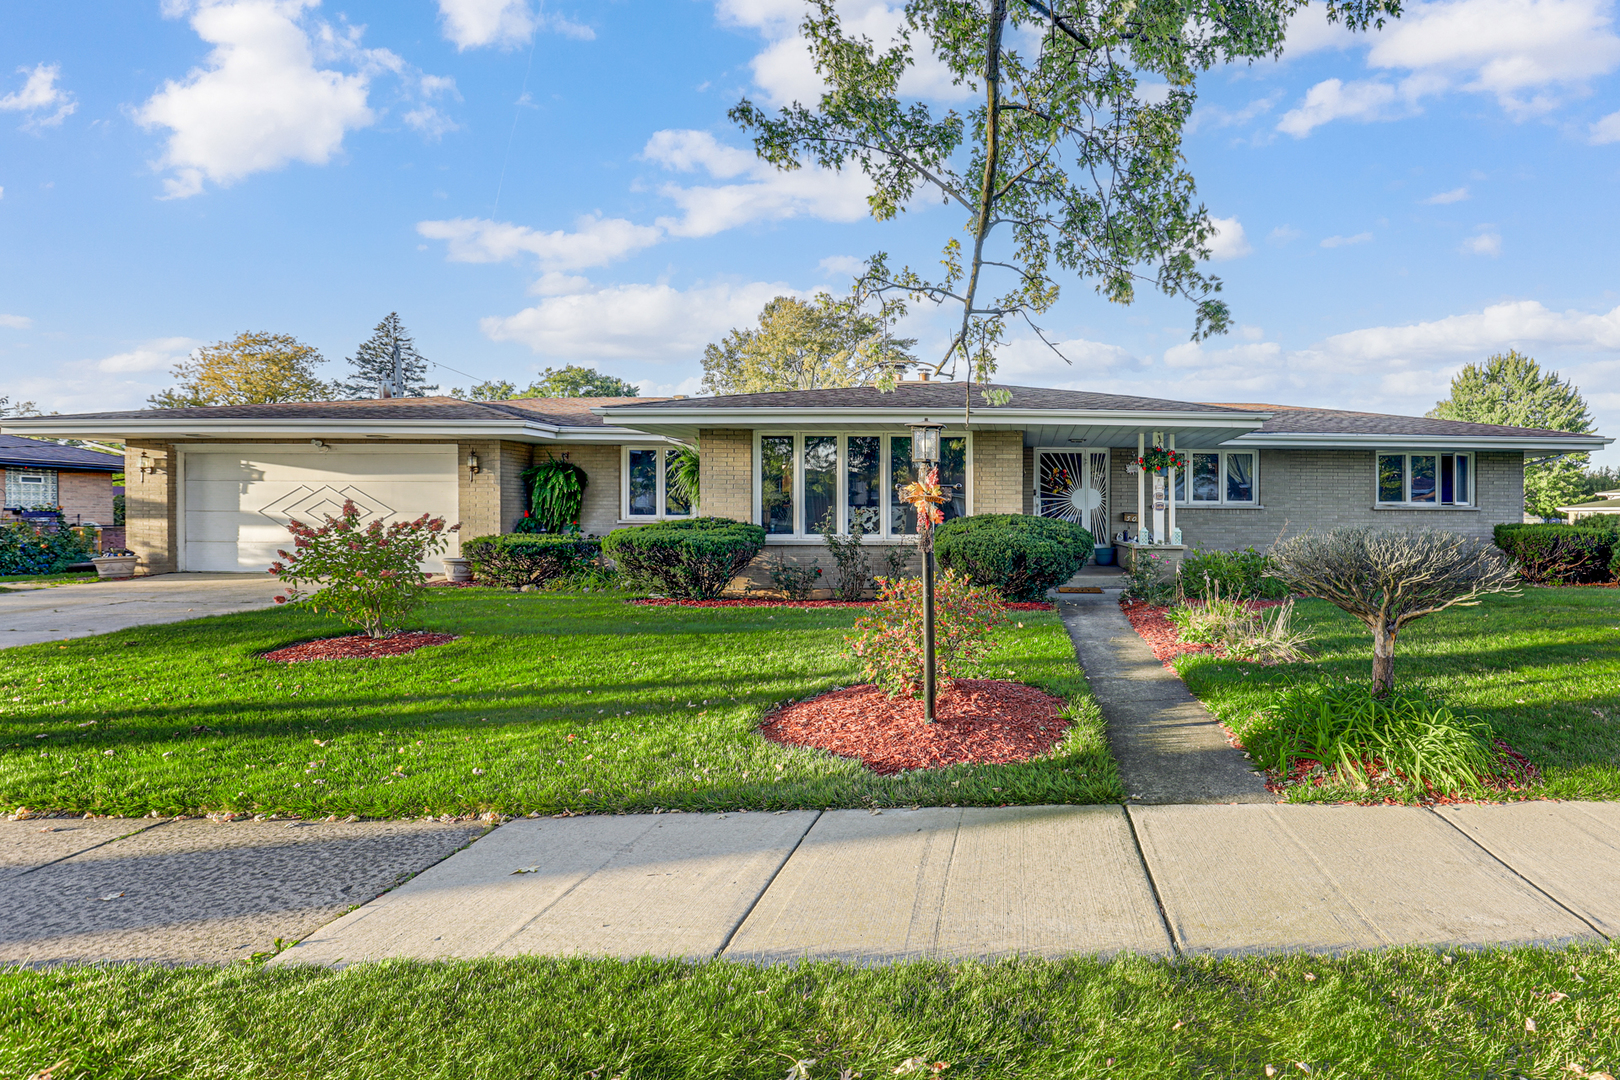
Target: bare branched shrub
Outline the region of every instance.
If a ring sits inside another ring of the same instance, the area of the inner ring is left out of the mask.
[[[1399,530],[1345,528],[1305,534],[1279,541],[1270,552],[1274,574],[1298,593],[1327,600],[1362,621],[1373,634],[1372,694],[1382,698],[1394,689],[1394,648],[1399,632],[1415,620],[1453,606],[1473,606],[1483,595],[1515,591],[1515,571],[1510,561],[1493,547],[1455,534],[1431,529]]]

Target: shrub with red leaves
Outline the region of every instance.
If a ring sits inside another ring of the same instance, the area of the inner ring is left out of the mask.
[[[919,578],[892,579],[877,578],[880,603],[873,613],[856,620],[853,635],[845,639],[862,665],[863,676],[893,696],[917,697],[921,692],[924,667],[923,636],[923,581]],[[989,653],[993,646],[988,632],[1005,617],[1005,605],[993,588],[972,584],[963,576],[949,569],[936,580],[935,621],[936,676],[940,690],[948,690],[952,676]]]
[[[268,571],[290,586],[286,594],[275,597],[276,603],[303,603],[317,611],[333,613],[350,625],[358,625],[370,638],[382,638],[422,602],[427,576],[419,564],[426,559],[443,552],[458,525],[446,527],[445,520],[424,514],[416,520],[385,525],[380,519],[362,525],[360,512],[351,501],[346,501],[339,517],[326,516],[326,523],[316,528],[293,519],[288,527],[294,538],[294,551],[277,551],[280,558]]]

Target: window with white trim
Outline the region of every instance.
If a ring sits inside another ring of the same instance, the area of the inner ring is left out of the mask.
[[[1377,505],[1422,508],[1473,505],[1474,464],[1472,453],[1431,451],[1418,453],[1398,452],[1380,452],[1375,455],[1375,498]]]
[[[621,463],[622,489],[621,518],[625,520],[646,521],[690,517],[693,509],[673,477],[679,447],[639,447],[625,446]]]
[[[1187,467],[1176,470],[1175,499],[1178,506],[1194,507],[1237,506],[1254,506],[1258,504],[1258,451],[1191,451],[1186,453]]]
[[[858,520],[865,535],[872,538],[916,533],[916,510],[900,502],[895,486],[916,480],[911,462],[911,435],[761,434],[756,439],[759,485],[756,495],[756,521],[773,537],[806,538],[821,534],[822,524],[832,516],[837,532],[849,533],[851,521]],[[944,435],[941,439],[940,483],[954,486],[953,498],[942,506],[946,520],[968,514],[968,437],[961,435]]]
[[[6,467],[5,496],[5,506],[14,508],[27,509],[55,507],[58,503],[58,470],[10,466]]]

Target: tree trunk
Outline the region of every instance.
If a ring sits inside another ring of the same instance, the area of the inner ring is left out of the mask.
[[[1381,622],[1373,631],[1373,647],[1372,692],[1374,697],[1381,698],[1389,696],[1394,690],[1394,657],[1396,632]]]

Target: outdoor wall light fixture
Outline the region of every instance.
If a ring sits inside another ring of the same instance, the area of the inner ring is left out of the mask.
[[[910,426],[912,437],[912,463],[922,466],[931,466],[938,463],[940,456],[940,434],[944,425],[925,420]]]
[[[476,475],[481,471],[479,458],[476,452],[470,452],[467,461],[467,465],[470,475]]]

